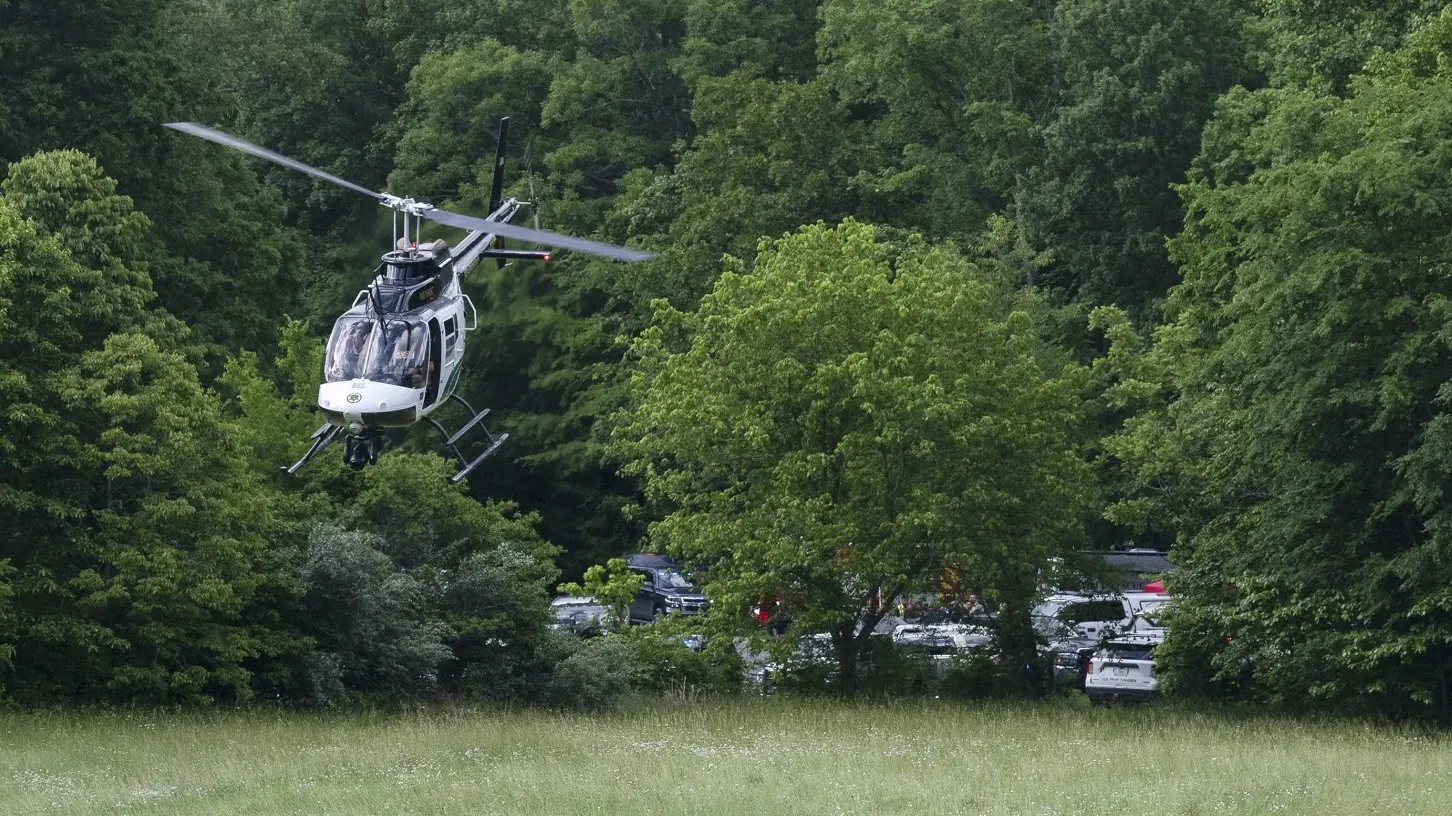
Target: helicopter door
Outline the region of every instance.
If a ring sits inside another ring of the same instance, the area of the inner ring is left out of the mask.
[[[424,404],[431,405],[438,399],[441,373],[443,368],[442,361],[442,347],[439,319],[435,317],[429,320],[430,348],[429,354],[428,375]]]

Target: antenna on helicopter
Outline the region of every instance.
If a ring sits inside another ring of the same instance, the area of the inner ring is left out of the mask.
[[[497,137],[497,148],[492,180],[489,208],[490,212],[498,211],[502,203],[502,192],[506,145],[509,117],[502,117],[499,122]],[[496,258],[497,267],[502,270],[508,262],[503,256]]]
[[[489,207],[490,213],[498,210],[502,203],[503,170],[505,162],[505,156],[509,117],[502,117],[499,122],[497,137],[497,148],[492,180]]]

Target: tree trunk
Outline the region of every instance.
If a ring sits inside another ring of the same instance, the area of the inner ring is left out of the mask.
[[[1001,658],[1008,665],[1022,670],[1025,690],[1035,694],[1043,694],[1046,685],[1038,675],[1038,645],[1030,614],[1031,606],[1017,599],[1002,604],[999,609],[996,626],[996,635]]]
[[[839,681],[839,693],[845,697],[852,697],[856,695],[858,687],[858,642],[852,633],[853,624],[848,623],[834,633],[834,646],[838,663]]]

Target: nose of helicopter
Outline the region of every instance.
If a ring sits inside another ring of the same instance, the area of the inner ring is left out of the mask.
[[[398,427],[410,425],[417,420],[424,397],[424,388],[415,389],[366,380],[354,380],[321,384],[319,389],[318,404],[330,421],[340,425],[358,421],[366,426],[383,427]]]

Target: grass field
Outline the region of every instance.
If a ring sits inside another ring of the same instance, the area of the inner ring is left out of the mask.
[[[1343,814],[1452,814],[1452,737],[1371,726],[1216,717],[1163,708],[1084,710],[1062,705],[862,704],[752,699],[732,702],[667,703],[596,717],[528,711],[458,711],[392,715],[208,714],[0,714],[0,814],[353,814],[632,813],[643,814]]]

